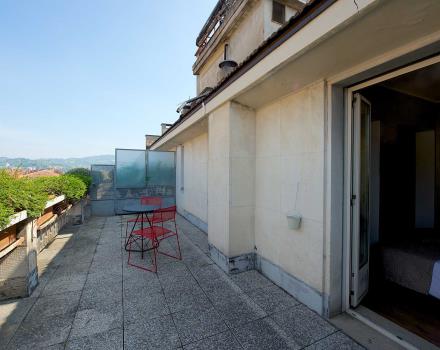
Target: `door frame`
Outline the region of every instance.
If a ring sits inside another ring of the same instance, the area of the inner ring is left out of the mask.
[[[344,225],[343,252],[344,250],[343,263],[343,311],[353,310],[350,305],[351,259],[352,230],[351,232],[352,223],[350,199],[351,201],[351,188],[353,179],[352,174],[353,139],[352,134],[353,125],[352,121],[353,105],[353,95],[363,89],[370,86],[396,77],[440,62],[440,54],[439,55],[402,67],[387,73],[348,87],[344,89],[345,104],[344,108],[345,112],[345,152],[344,156],[345,160],[344,171]]]
[[[351,175],[352,176],[350,197],[351,219],[352,225],[350,229],[350,237],[352,242],[351,251],[351,272],[352,270],[350,285],[350,306],[354,302],[357,306],[368,292],[369,288],[368,276],[369,276],[370,255],[369,246],[371,231],[370,227],[371,223],[371,174],[370,169],[367,170],[368,182],[368,231],[367,243],[368,249],[366,262],[363,266],[359,266],[361,235],[361,222],[360,218],[361,212],[361,203],[362,169],[361,138],[363,125],[362,118],[362,103],[367,103],[369,110],[368,128],[367,132],[370,139],[368,142],[368,167],[371,167],[371,103],[360,93],[357,92],[352,94],[353,99],[351,119],[353,127],[351,131],[353,142],[350,147],[357,152],[353,152]],[[366,290],[359,290],[363,285]],[[368,281],[362,284],[363,279]]]
[[[344,155],[343,176],[344,180],[343,189],[343,198],[342,209],[343,213],[342,262],[342,312],[346,312],[355,318],[369,326],[407,349],[415,349],[415,347],[400,336],[385,328],[376,324],[353,309],[350,305],[351,259],[352,231],[351,232],[352,223],[350,202],[351,198],[352,174],[353,136],[352,138],[353,120],[352,116],[353,110],[353,95],[363,89],[370,86],[396,77],[440,62],[440,54],[437,55],[401,66],[391,71],[386,72],[366,80],[346,86],[340,86],[341,91],[343,98],[343,109],[340,111],[344,113],[343,121],[344,125]],[[338,80],[329,79],[329,92],[334,88],[338,89]],[[337,111],[337,106],[331,104],[329,107]]]

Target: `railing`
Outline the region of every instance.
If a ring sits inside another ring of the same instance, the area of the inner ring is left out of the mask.
[[[212,38],[222,26],[225,22],[226,23],[235,11],[235,9],[245,0],[220,0],[217,4],[207,21],[203,27],[196,41],[198,48],[196,55],[197,56],[202,52]]]

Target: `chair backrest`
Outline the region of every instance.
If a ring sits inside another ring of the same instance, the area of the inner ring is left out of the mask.
[[[158,197],[154,197],[144,196],[140,198],[141,205],[150,205],[159,206],[159,209],[162,205],[162,198]]]
[[[163,222],[173,220],[175,220],[176,212],[176,206],[170,206],[172,207],[163,208],[154,210],[153,213],[152,221],[155,222]]]

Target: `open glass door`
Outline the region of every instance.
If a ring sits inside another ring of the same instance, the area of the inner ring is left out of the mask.
[[[368,291],[369,279],[369,248],[370,226],[370,169],[371,117],[371,106],[369,102],[359,94],[354,94],[353,99],[353,141],[352,198],[351,204],[352,208],[352,241],[351,282],[350,303],[353,307],[357,306]]]

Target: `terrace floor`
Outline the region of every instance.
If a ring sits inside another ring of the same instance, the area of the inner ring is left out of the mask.
[[[183,261],[178,261],[162,255],[159,259],[159,269],[157,275],[127,265],[127,254],[123,248],[125,229],[120,217],[97,218],[93,217],[85,225],[67,227],[39,256],[40,284],[30,298],[0,302],[0,349],[228,349],[361,349],[362,347],[315,313],[284,292],[255,270],[232,276],[225,275],[208,257],[208,244],[206,235],[182,218],[178,217]],[[173,243],[160,244],[162,249],[172,251]],[[135,253],[140,263],[146,264],[149,260],[140,260],[140,253]]]

